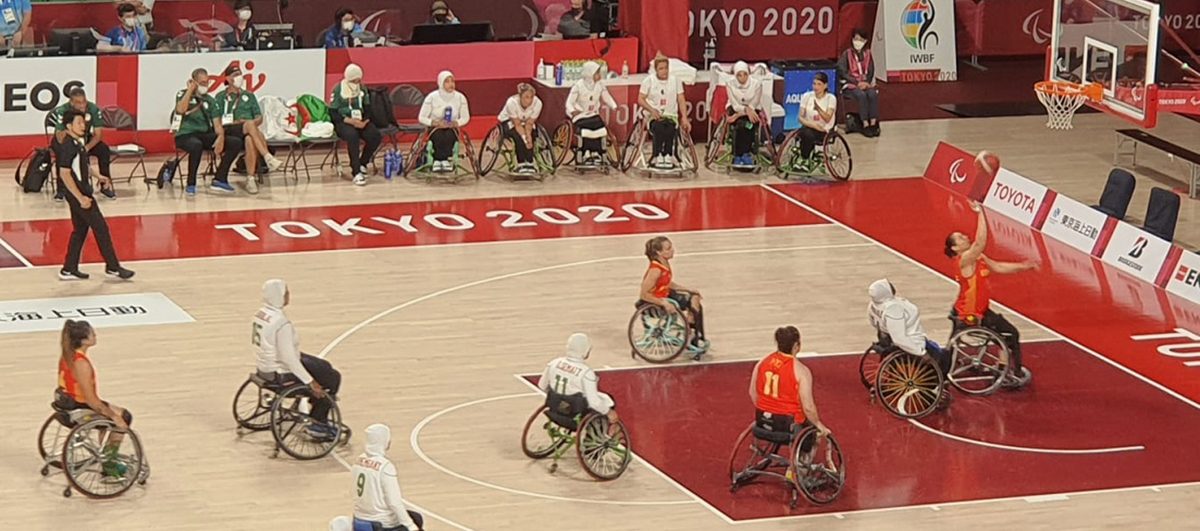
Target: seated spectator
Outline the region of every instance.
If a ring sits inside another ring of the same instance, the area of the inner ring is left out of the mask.
[[[253,11],[249,0],[237,0],[235,7],[236,21],[232,26],[232,31],[225,34],[217,42],[220,49],[233,49],[250,50],[256,48],[256,31],[251,22]]]
[[[83,152],[90,157],[94,157],[98,160],[102,186],[101,193],[109,199],[115,199],[116,195],[111,185],[111,160],[112,155],[109,146],[102,141],[102,129],[105,125],[100,109],[97,105],[87,100],[86,93],[82,87],[74,87],[68,92],[69,100],[54,110],[55,120],[55,133],[51,148],[67,140],[66,124],[63,118],[66,113],[72,109],[83,115],[85,120],[84,145]],[[63,186],[59,186],[56,201],[64,198],[65,190]],[[105,181],[110,184],[105,186]]]
[[[339,138],[347,144],[348,155],[354,184],[360,186],[367,185],[367,164],[371,162],[382,140],[382,135],[370,119],[370,95],[362,86],[364,73],[357,64],[351,64],[346,67],[343,80],[333,88],[329,105],[332,120]]]
[[[853,33],[852,47],[846,50],[840,58],[837,66],[839,79],[842,83],[843,91],[858,102],[859,113],[863,122],[862,135],[876,138],[880,133],[878,122],[878,93],[875,82],[875,73],[871,50],[866,48],[867,36],[863,30],[855,29]]]
[[[149,42],[149,37],[144,27],[140,26],[135,7],[129,3],[122,3],[117,8],[117,12],[121,25],[111,30],[107,35],[110,43],[97,43],[97,51],[101,53],[138,53],[146,50]]]
[[[618,104],[601,81],[600,64],[594,61],[589,61],[582,66],[582,78],[574,85],[569,93],[565,104],[567,115],[582,138],[582,150],[576,158],[579,164],[599,165],[604,157],[604,141],[607,136],[606,126],[599,113],[602,104],[615,111]]]
[[[239,66],[231,65],[224,74],[228,87],[214,98],[216,103],[216,115],[221,117],[221,122],[227,138],[241,138],[245,149],[245,163],[248,176],[246,184],[247,191],[252,194],[258,194],[258,155],[263,156],[269,170],[273,171],[282,166],[283,162],[274,157],[269,151],[266,139],[260,128],[263,118],[256,95],[244,88],[245,80]]]
[[[324,47],[328,49],[347,48],[359,46],[361,43],[352,35],[363,31],[362,26],[358,24],[353,10],[349,8],[341,8],[335,14],[335,23],[330,27],[326,29]]]
[[[444,0],[435,0],[431,5],[431,16],[427,23],[440,25],[451,24],[459,24],[460,22],[450,9]]]
[[[226,137],[221,115],[218,111],[214,98],[207,94],[210,81],[208,72],[201,67],[192,72],[185,89],[177,92],[172,128],[176,148],[188,154],[188,171],[186,193],[190,196],[195,196],[195,187],[200,165],[206,149],[210,149],[221,159],[210,187],[212,191],[230,193],[236,191],[228,182],[228,173],[243,147],[242,138],[235,136]]]
[[[536,172],[534,161],[534,150],[536,138],[537,121],[542,109],[542,102],[536,95],[534,87],[527,83],[519,83],[517,94],[508,98],[498,117],[504,135],[512,140],[515,147],[517,162],[516,172],[523,174],[532,174]]]
[[[15,47],[24,44],[29,44],[33,42],[30,27],[32,16],[30,0],[0,0],[0,48]]]
[[[428,135],[433,147],[433,172],[447,172],[454,171],[454,164],[450,161],[458,140],[458,128],[466,125],[471,120],[467,98],[457,90],[453,74],[449,71],[443,71],[438,74],[437,89],[428,94],[424,100],[419,116],[420,123],[434,130]]]
[[[557,33],[569,38],[585,38],[590,36],[595,37],[596,35],[592,30],[594,19],[593,11],[588,4],[588,0],[571,0],[571,9],[562,15],[558,23]]]

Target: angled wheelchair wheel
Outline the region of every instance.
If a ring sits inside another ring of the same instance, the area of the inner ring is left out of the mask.
[[[930,356],[916,356],[903,352],[894,352],[882,360],[876,379],[875,392],[886,409],[894,415],[907,419],[920,418],[936,410],[942,398],[944,377]]]
[[[628,337],[634,353],[646,361],[653,363],[666,363],[680,355],[686,348],[689,337],[689,328],[681,311],[672,314],[657,305],[643,304],[638,307],[630,321],[628,329]]]
[[[554,166],[556,169],[573,161],[574,157],[573,153],[575,149],[575,135],[572,122],[568,119],[556,127],[551,135],[551,144],[553,155]]]
[[[534,150],[534,157],[535,165],[539,174],[544,175],[554,175],[557,168],[555,157],[554,145],[552,137],[545,128],[538,124],[536,128],[536,134]]]
[[[949,380],[954,387],[965,393],[975,395],[986,395],[992,393],[1002,385],[1009,372],[1007,346],[999,335],[991,330],[978,326],[961,329],[950,338],[950,347],[952,358]]]
[[[479,155],[478,165],[481,176],[486,176],[491,172],[501,155],[501,151],[504,147],[505,141],[501,124],[497,124],[486,135],[480,148]]]
[[[868,349],[860,356],[859,367],[859,371],[860,381],[869,393],[874,397],[874,390],[877,376],[884,355],[878,352],[873,347]]]
[[[327,456],[339,444],[343,442],[343,427],[336,401],[328,397],[320,399],[313,397],[308,387],[303,385],[295,385],[280,393],[271,409],[270,418],[270,426],[276,445],[276,451],[281,450],[297,460],[313,460]],[[322,424],[310,415],[311,405],[318,400],[331,401],[327,422]]]
[[[685,175],[695,176],[698,171],[700,160],[697,155],[696,148],[691,136],[690,132],[684,132],[681,128],[678,133],[679,138],[676,147],[677,158],[679,162],[681,172]]]
[[[630,129],[629,134],[620,151],[620,162],[619,169],[623,172],[627,172],[637,163],[639,158],[643,158],[642,147],[648,134],[648,129],[644,127],[642,117],[638,117],[633,125]]]
[[[56,412],[51,414],[43,423],[39,431],[38,438],[39,443],[38,447],[39,455],[43,462],[48,462],[60,456],[59,452],[63,449],[63,445],[70,430],[68,426],[63,423],[59,413]]]
[[[759,113],[762,120],[760,127],[758,128],[759,134],[759,149],[763,151],[763,155],[769,163],[777,160],[777,152],[772,131],[771,132],[770,119],[766,115]]]
[[[793,461],[794,466],[793,481],[802,494],[813,504],[822,505],[830,503],[837,499],[844,488],[846,475],[846,467],[841,449],[833,435],[820,436],[815,427],[808,427],[798,437],[798,443],[793,445],[794,450]]]
[[[589,412],[580,423],[576,443],[576,451],[584,470],[595,479],[605,481],[616,479],[627,469],[632,459],[632,452],[628,432],[622,422],[613,423],[604,415]]]
[[[774,164],[780,178],[786,179],[791,175],[796,175],[804,173],[803,168],[800,167],[800,163],[803,159],[800,153],[800,128],[788,133],[784,141],[780,146],[775,155]]]
[[[531,459],[543,459],[550,456],[564,445],[570,442],[570,434],[551,420],[545,413],[548,408],[543,404],[531,416],[526,423],[522,437],[522,449],[524,454]]]
[[[410,179],[415,178],[417,170],[428,163],[426,154],[427,146],[429,139],[429,131],[427,130],[420,135],[413,143],[405,161],[403,176]]]
[[[458,141],[463,153],[462,157],[466,160],[466,169],[478,180],[481,176],[481,170],[478,157],[473,144],[469,136],[465,130],[457,128]]]
[[[712,170],[714,164],[732,151],[727,141],[729,125],[723,118],[716,129],[712,137],[706,145],[706,151],[704,160],[704,164],[707,169]]]
[[[824,163],[827,171],[831,178],[840,181],[845,181],[849,179],[853,168],[850,147],[844,136],[834,130],[826,134],[823,148],[824,156]]]
[[[728,469],[731,493],[750,481],[760,472],[766,470],[771,464],[770,456],[771,444],[753,437],[753,423],[742,432],[734,446],[730,456]]]
[[[73,489],[91,498],[104,499],[117,497],[125,492],[136,483],[144,483],[149,471],[140,441],[136,433],[130,430],[120,431],[113,422],[106,418],[95,418],[74,427],[64,440],[62,451],[62,468],[70,485],[64,492],[65,497]]]
[[[255,431],[262,431],[270,428],[270,413],[272,404],[275,398],[275,392],[260,386],[251,379],[247,379],[239,388],[235,395],[232,408],[235,421],[240,428]]]

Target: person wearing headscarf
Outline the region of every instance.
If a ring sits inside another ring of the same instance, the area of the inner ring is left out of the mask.
[[[357,65],[352,63],[345,68],[343,80],[333,88],[330,100],[331,117],[339,138],[346,142],[354,185],[363,186],[367,184],[367,166],[373,159],[375,153],[382,141],[381,133],[370,119],[370,102],[369,94],[363,86],[364,71]]]
[[[857,28],[853,31],[852,46],[843,53],[837,64],[838,77],[841,81],[844,93],[854,98],[857,102],[862,121],[862,135],[876,138],[880,133],[878,122],[878,91],[875,84],[875,67],[870,49],[866,47],[868,41],[867,32]]]
[[[683,84],[679,78],[670,75],[668,58],[660,53],[653,60],[651,73],[642,82],[639,89],[638,103],[647,116],[653,143],[653,155],[650,165],[662,169],[670,169],[676,167],[675,142],[677,135],[677,127],[682,127],[684,134],[690,134],[691,128],[690,121],[686,113],[686,102]]]
[[[738,61],[733,68],[734,75],[726,84],[727,99],[726,110],[729,133],[733,139],[733,166],[738,167],[753,167],[755,163],[753,151],[754,141],[765,118],[761,108],[762,90],[761,82],[751,76],[748,64],[743,61]]]
[[[566,111],[574,126],[582,138],[582,151],[577,158],[578,163],[591,164],[599,164],[604,156],[604,140],[607,136],[605,125],[599,114],[601,104],[614,111],[617,107],[616,102],[601,81],[600,66],[598,62],[592,61],[584,64],[582,68],[582,77],[572,88],[566,101]]]
[[[423,517],[418,513],[407,510],[398,481],[398,471],[394,464],[387,458],[386,453],[390,447],[391,433],[388,426],[376,423],[366,427],[366,441],[364,452],[357,457],[352,467],[353,489],[355,500],[353,523],[354,529],[375,529],[385,531],[418,531],[423,529]]]
[[[537,123],[542,107],[542,101],[536,95],[534,87],[527,83],[519,83],[517,94],[509,97],[498,116],[504,135],[512,140],[515,147],[518,173],[531,174],[535,172],[534,159],[534,149],[536,137]]]
[[[468,124],[470,120],[469,106],[466,96],[456,90],[456,84],[453,72],[443,71],[438,74],[437,89],[428,94],[425,98],[418,118],[421,124],[434,129],[428,137],[433,146],[434,158],[432,170],[436,172],[454,172],[454,165],[451,161],[458,138],[458,129]]]
[[[614,423],[618,421],[615,403],[610,396],[598,391],[598,376],[586,363],[592,348],[588,335],[581,333],[575,333],[568,338],[565,355],[551,360],[544,369],[538,384],[540,389],[547,394],[548,401],[550,393],[563,396],[582,394],[586,400],[589,409],[607,417],[610,422]]]
[[[869,285],[868,294],[871,300],[868,307],[869,321],[876,330],[879,343],[886,346],[893,346],[910,354],[918,356],[931,355],[942,369],[944,376],[949,374],[951,357],[949,353],[934,342],[928,339],[921,323],[919,309],[911,302],[897,295],[895,288],[888,279],[879,279]]]
[[[282,279],[272,279],[265,282],[262,289],[262,305],[252,318],[252,342],[256,355],[256,367],[258,376],[269,382],[291,383],[296,381],[310,387],[313,396],[311,416],[317,421],[306,428],[307,434],[315,440],[336,440],[341,428],[328,423],[328,414],[332,401],[336,396],[340,387],[341,375],[328,361],[300,352],[299,335],[283,309],[290,303],[290,292]]]

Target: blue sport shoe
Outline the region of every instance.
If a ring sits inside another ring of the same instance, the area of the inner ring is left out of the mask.
[[[214,180],[211,184],[210,187],[211,190],[219,192],[234,193],[235,191],[234,187],[227,182]]]
[[[188,186],[187,186],[185,191],[187,195],[191,196],[195,196],[196,194],[196,188],[194,185],[190,185]]]

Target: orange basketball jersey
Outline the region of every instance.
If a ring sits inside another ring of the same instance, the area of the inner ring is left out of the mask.
[[[954,260],[955,269],[954,276],[959,286],[959,294],[954,306],[960,320],[968,324],[977,324],[989,307],[990,299],[990,270],[985,261],[981,259],[976,262],[973,274],[967,278],[962,275],[961,256]]]
[[[805,416],[801,407],[799,392],[799,387],[795,374],[795,357],[779,352],[774,352],[766,357],[758,366],[758,370],[756,378],[757,392],[757,398],[756,408],[762,411],[780,415],[793,415],[797,423],[805,422]]]
[[[669,267],[657,261],[650,261],[649,270],[658,269],[660,274],[656,282],[652,293],[656,297],[661,298],[665,298],[669,295],[672,278],[672,272]]]

